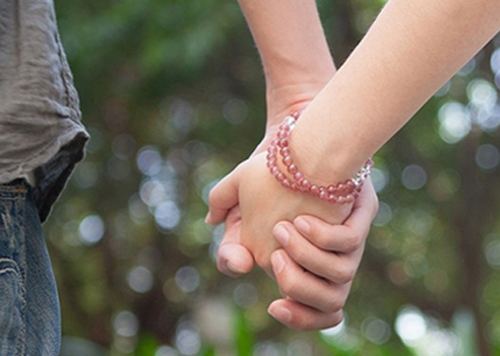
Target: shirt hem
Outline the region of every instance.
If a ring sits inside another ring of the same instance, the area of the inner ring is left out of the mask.
[[[37,184],[34,188],[34,194],[41,222],[45,221],[50,213],[52,206],[57,200],[65,186],[76,164],[84,158],[85,154],[84,146],[90,137],[83,127],[73,122],[72,127],[62,133],[39,153],[33,157],[24,161],[16,168],[6,172],[0,173],[0,184],[5,184],[24,176],[30,172],[34,172]]]

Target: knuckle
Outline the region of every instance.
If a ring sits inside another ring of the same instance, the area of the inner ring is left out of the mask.
[[[284,273],[279,277],[279,283],[278,281],[279,286],[284,293],[285,295],[289,296],[294,295],[295,292],[297,288],[297,285],[293,278],[290,278],[288,274]]]
[[[323,232],[324,233],[318,234],[316,235],[315,240],[315,244],[319,247],[327,250],[331,249],[331,239],[327,233]]]
[[[292,330],[299,331],[312,331],[317,329],[318,328],[314,325],[314,321],[311,320],[309,321],[295,322],[290,324],[289,326]]]
[[[330,303],[328,307],[328,312],[333,313],[337,312],[343,309],[345,305],[345,300],[346,299],[337,297],[338,298],[334,298]]]
[[[344,272],[339,275],[339,282],[342,284],[346,284],[352,281],[354,276],[354,275],[349,272]]]
[[[334,327],[340,324],[343,320],[343,315],[342,310],[336,310],[331,312],[327,312],[324,314],[332,314],[330,315],[324,315],[320,318],[322,319],[326,316],[327,320],[320,321],[317,316],[306,315],[299,318],[294,318],[286,324],[291,329],[299,331],[316,331],[316,330]]]
[[[300,321],[292,319],[287,325],[290,329],[297,331],[301,331],[312,330],[312,328],[310,327],[308,322]]]
[[[345,252],[352,252],[358,250],[362,245],[363,237],[356,233],[351,233],[353,234],[348,235],[345,240],[344,242],[345,248]]]
[[[355,270],[351,269],[353,268],[344,267],[342,268],[340,268],[337,273],[337,278],[338,282],[342,284],[346,284],[350,282],[354,279],[355,275]]]
[[[339,315],[335,315],[335,316],[331,322],[327,327],[335,327],[342,323],[343,319],[343,314],[341,310],[338,314]]]
[[[321,311],[331,314],[336,313],[340,310],[345,306],[346,298],[342,292],[336,288],[332,288],[329,293],[325,297],[323,301]]]
[[[216,200],[216,190],[214,186],[210,191],[208,197],[209,205],[212,206],[213,206]]]
[[[345,298],[343,298],[341,294],[337,291],[335,291],[326,299],[322,308],[323,311],[327,313],[335,313],[342,309],[344,307],[345,303]]]
[[[306,315],[300,315],[302,316],[295,318],[295,317],[286,325],[289,327],[294,330],[301,331],[308,331],[317,330],[318,328],[318,321],[316,317],[312,315],[308,314],[304,314]]]
[[[321,306],[320,309],[322,312],[327,313],[333,313],[337,311],[337,306],[335,301],[334,303],[331,299],[327,299],[329,300],[324,301]]]
[[[291,256],[293,256],[293,258],[299,265],[302,264],[307,261],[307,252],[302,248],[298,248],[300,247],[296,245],[292,243],[289,245],[290,249],[289,251]]]

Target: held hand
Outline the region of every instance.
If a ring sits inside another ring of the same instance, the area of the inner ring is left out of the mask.
[[[239,206],[238,204],[229,211],[225,223],[226,224],[224,233],[217,254],[217,267],[220,272],[232,277],[238,277],[242,274],[248,273],[253,269],[254,263],[254,258],[248,249],[242,245],[240,240],[241,230],[241,214]]]
[[[225,222],[225,230],[217,254],[217,267],[220,272],[232,277],[238,277],[242,274],[248,273],[253,269],[254,261],[252,254],[241,243],[241,212],[238,204],[229,210]],[[279,124],[270,124],[266,130],[266,135],[254,151],[250,157],[254,156],[265,151],[277,132]]]
[[[254,265],[254,260],[252,254],[241,243],[241,212],[238,204],[229,210],[225,223],[225,230],[219,248],[217,255],[217,266],[219,271],[231,277],[237,277],[252,270]],[[268,146],[275,136],[282,118],[288,114],[303,109],[310,101],[320,88],[316,88],[309,93],[303,92],[299,97],[287,95],[288,99],[283,100],[281,92],[277,97],[270,98],[270,102],[279,104],[269,105],[269,112],[266,129],[266,135],[256,148],[250,157],[266,151]],[[294,98],[290,103],[289,100],[293,97]]]
[[[346,205],[332,205],[313,197],[296,193],[282,187],[269,172],[266,163],[265,153],[261,153],[240,164],[232,173],[227,176],[211,191],[209,199],[210,203],[210,211],[206,221],[214,225],[224,221],[230,209],[239,204],[242,219],[240,241],[241,245],[251,251],[256,262],[269,274],[273,276],[272,268],[270,259],[271,255],[279,246],[272,234],[272,229],[277,222],[285,220],[292,221],[298,215],[306,214],[315,216],[331,224],[341,224],[349,214],[352,206]]]
[[[301,330],[312,330],[321,329],[337,325],[343,318],[342,309],[347,299],[353,279],[361,260],[370,225],[378,210],[378,200],[369,178],[355,203],[352,213],[343,225],[330,225],[315,217],[306,215],[297,217],[292,223],[284,221],[278,223],[274,229],[274,234],[283,249],[274,252],[271,258],[274,272],[280,289],[285,298],[273,302],[268,310],[277,320],[289,327]]]

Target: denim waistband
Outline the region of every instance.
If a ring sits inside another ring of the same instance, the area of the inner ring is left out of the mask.
[[[18,197],[23,196],[27,193],[29,186],[25,179],[21,178],[20,179],[16,179],[8,183],[4,184],[0,184],[0,198],[14,198]]]

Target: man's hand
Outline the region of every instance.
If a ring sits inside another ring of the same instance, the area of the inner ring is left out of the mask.
[[[342,309],[347,299],[354,276],[360,262],[371,223],[378,209],[378,201],[370,179],[368,179],[353,207],[352,213],[342,225],[329,224],[311,215],[301,215],[293,220],[293,224],[287,221],[280,221],[274,228],[274,234],[282,248],[273,253],[271,257],[273,272],[284,298],[273,302],[269,308],[270,314],[288,327],[301,330],[313,330],[334,326],[342,320]],[[238,207],[229,213],[226,220],[226,231],[219,251],[218,262],[219,270],[227,275],[234,276],[248,272],[253,268],[254,260],[248,249],[241,244],[240,236],[241,226],[241,215]],[[284,228],[288,238],[284,237],[280,228]]]
[[[268,310],[277,320],[289,327],[301,330],[312,330],[321,329],[337,325],[343,319],[342,310],[348,297],[352,281],[359,266],[363,254],[366,238],[369,232],[370,225],[378,210],[378,200],[370,180],[368,179],[359,196],[348,219],[341,225],[331,225],[313,216],[299,216],[292,222],[279,222],[274,229],[274,235],[283,248],[273,253],[271,257],[273,269],[279,287],[285,297],[272,303]]]
[[[278,131],[278,128],[283,118],[292,113],[300,111],[306,107],[307,105],[321,89],[321,87],[306,83],[299,91],[297,85],[291,89],[286,87],[274,90],[268,96],[268,112],[265,136],[250,156],[250,158],[260,153],[265,152]],[[237,277],[252,270],[254,265],[254,260],[252,255],[241,243],[241,215],[239,203],[229,210],[225,223],[225,231],[220,244],[217,256],[217,266],[220,272],[232,277]]]
[[[341,224],[350,214],[352,208],[349,204],[342,205],[338,204],[333,205],[311,196],[297,193],[282,187],[270,173],[266,165],[266,153],[261,153],[240,164],[237,168],[212,189],[209,196],[210,210],[207,219],[208,223],[217,224],[224,221],[230,209],[238,203],[241,213],[241,244],[251,251],[255,260],[268,274],[273,275],[270,258],[271,254],[280,246],[272,236],[272,231],[276,223],[283,220],[293,221],[296,216],[305,214],[312,215],[332,224]]]

